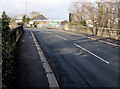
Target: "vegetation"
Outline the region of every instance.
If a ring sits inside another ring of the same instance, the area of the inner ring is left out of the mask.
[[[11,55],[9,50],[10,48],[10,42],[9,44],[10,40],[10,35],[9,28],[10,30],[9,25],[9,19],[5,12],[5,10],[2,15],[2,61],[3,59],[2,68],[2,77],[3,79],[2,84],[2,88],[5,89],[9,89],[7,88],[11,89],[11,84],[13,80],[12,74],[13,72],[13,65],[12,67],[13,63],[13,60],[12,59],[13,55]]]
[[[26,21],[26,17],[25,14],[22,18],[22,21],[25,22]]]
[[[29,23],[30,19],[29,17],[26,17],[26,23]]]
[[[25,16],[25,15],[22,17],[22,21],[25,23],[29,23],[30,19],[31,18]]]
[[[2,22],[1,22],[1,18],[0,18],[0,74],[2,74],[2,68],[1,67],[2,67],[1,65],[2,65],[2,37],[1,36],[3,35],[1,34],[2,30],[1,30],[2,29]],[[2,82],[0,81],[0,89],[2,88]],[[0,77],[1,77],[1,76]],[[1,79],[1,78],[0,78]]]
[[[70,18],[70,22],[71,24],[80,25],[84,25],[82,26],[86,25],[86,24],[88,20],[92,22],[89,24],[92,24],[94,28],[95,27],[111,28],[116,28],[116,29],[120,28],[119,23],[120,25],[120,20],[117,19],[120,19],[119,15],[120,15],[119,13],[120,9],[119,4],[120,6],[120,1],[119,3],[116,1],[107,2],[100,0],[102,1],[96,2],[83,2],[77,1],[79,2],[73,2],[71,6],[70,13],[71,13]]]

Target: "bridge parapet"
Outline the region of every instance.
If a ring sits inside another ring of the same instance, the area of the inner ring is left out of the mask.
[[[13,29],[7,30],[3,30],[2,33],[3,33],[2,36],[2,61],[3,59],[2,66],[2,70],[3,70],[2,72],[3,76],[3,80],[2,82],[4,86],[5,87],[9,87],[11,89],[13,89],[11,84],[13,83],[14,78],[14,74],[13,70],[14,72],[14,68],[15,58],[14,60],[15,54],[14,56],[15,52],[16,44],[18,41],[18,40],[22,34],[23,32],[23,26],[21,25]],[[8,88],[6,88],[4,88],[6,89]]]
[[[23,32],[23,25],[21,25],[15,28],[11,29],[10,28],[9,34],[10,32],[10,40],[9,44],[12,46],[10,50],[10,53],[12,51],[19,39]]]
[[[109,38],[113,39],[120,40],[120,29],[106,28],[90,27],[84,26],[77,26],[69,25],[65,25],[65,30],[71,31],[79,33],[84,33],[98,36]]]
[[[8,50],[8,55],[11,55],[12,51],[13,53],[14,51],[15,46],[23,32],[23,26],[21,25],[17,27],[9,30],[8,29],[6,33],[8,38],[10,39],[8,41],[7,39],[4,43],[3,47],[7,50]]]
[[[23,26],[21,25],[15,28],[10,30],[11,35],[10,33],[11,41],[11,42],[15,43],[15,41],[16,43],[23,32]]]

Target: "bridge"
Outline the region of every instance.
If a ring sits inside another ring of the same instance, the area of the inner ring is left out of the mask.
[[[11,36],[10,44],[12,45],[10,51],[11,49],[10,54],[15,52],[14,61],[14,79],[13,83],[15,88],[40,88],[38,87],[51,89],[56,87],[59,89],[66,88],[68,89],[72,87],[78,87],[90,89],[94,88],[101,87],[104,89],[104,87],[108,87],[110,89],[115,89],[119,86],[118,77],[119,73],[118,72],[119,65],[118,62],[120,45],[119,41],[113,39],[100,37],[95,35],[85,33],[81,31],[80,33],[64,29],[47,29],[27,28],[23,28],[23,26],[18,26],[17,28],[13,29],[10,30]],[[73,29],[79,29],[84,29],[79,27]],[[68,27],[72,29],[74,28],[70,27],[70,26]],[[119,30],[118,32],[115,32],[118,34]]]

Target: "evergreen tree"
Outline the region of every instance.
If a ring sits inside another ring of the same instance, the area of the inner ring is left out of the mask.
[[[22,21],[26,23],[27,23],[31,20],[30,19],[28,16],[27,18],[25,14],[22,18]]]
[[[25,22],[26,22],[26,18],[25,14],[22,18],[22,21]]]
[[[10,80],[12,80],[10,76],[11,66],[10,60],[11,56],[9,53],[10,43],[9,45],[10,39],[10,35],[9,28],[10,30],[9,25],[9,19],[5,12],[5,10],[2,14],[2,61],[3,59],[2,68],[2,76],[3,80],[2,83],[2,89],[8,89],[6,88],[10,87]]]
[[[30,19],[31,18],[27,17],[25,22],[28,23],[29,23]]]
[[[3,60],[5,56],[5,59],[7,55],[5,54],[9,51],[7,49],[8,47],[8,42],[10,39],[9,31],[7,30],[11,29],[9,27],[9,19],[5,12],[5,10],[2,15],[2,50]]]

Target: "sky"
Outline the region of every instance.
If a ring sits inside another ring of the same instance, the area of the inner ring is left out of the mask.
[[[31,11],[37,11],[41,13],[47,17],[47,18],[52,19],[64,19],[68,20],[69,18],[70,6],[72,2],[76,1],[78,0],[4,0],[0,0],[0,16],[1,14],[4,10],[5,10],[8,16],[12,17],[17,16],[23,14],[25,14],[26,12],[26,1],[27,1],[27,13],[33,12]],[[91,0],[89,1],[93,1],[95,0]]]
[[[68,19],[69,15],[68,17],[69,13],[69,10],[72,0],[27,0],[27,13],[33,12],[31,11],[37,11],[41,13],[47,17],[48,18],[64,19]],[[15,16],[19,15],[24,14],[26,13],[26,0],[0,0],[0,14],[5,10],[8,16],[12,17]]]

